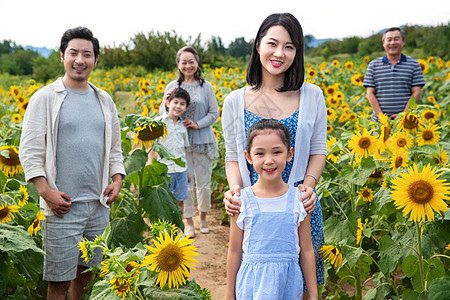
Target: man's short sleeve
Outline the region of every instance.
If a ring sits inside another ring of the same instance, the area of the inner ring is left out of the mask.
[[[365,87],[375,87],[374,77],[373,70],[374,63],[372,62],[371,62],[368,67],[364,78],[363,85]]]
[[[421,86],[422,88],[425,84],[425,83],[422,70],[420,64],[416,61],[414,68],[413,75],[412,87],[417,86]]]

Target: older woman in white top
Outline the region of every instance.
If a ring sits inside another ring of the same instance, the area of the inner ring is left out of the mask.
[[[184,211],[183,215],[186,220],[185,235],[195,236],[193,219],[194,213],[194,198],[197,198],[199,214],[200,214],[200,231],[203,233],[209,233],[209,228],[206,219],[207,212],[210,210],[211,202],[211,180],[213,159],[218,157],[218,147],[212,127],[212,124],[216,121],[219,116],[219,110],[215,93],[211,84],[202,78],[201,71],[199,67],[199,58],[195,49],[189,45],[180,49],[177,54],[176,61],[179,73],[178,79],[169,83],[166,87],[164,99],[168,97],[174,88],[180,87],[186,90],[189,94],[191,99],[190,104],[186,112],[182,115],[183,123],[188,130],[188,134],[190,145],[186,150],[186,157],[189,174],[191,178],[189,185],[189,197],[184,204]],[[165,109],[161,104],[160,113]]]

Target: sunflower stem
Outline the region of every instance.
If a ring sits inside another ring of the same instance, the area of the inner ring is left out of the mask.
[[[417,234],[418,254],[419,269],[420,275],[421,284],[422,290],[419,292],[425,291],[426,287],[425,277],[423,264],[422,247],[422,233],[421,222],[416,222],[415,221]]]
[[[333,195],[330,194],[330,196],[339,208],[345,217],[347,220],[348,218],[348,217],[343,209],[337,201],[333,196]]]

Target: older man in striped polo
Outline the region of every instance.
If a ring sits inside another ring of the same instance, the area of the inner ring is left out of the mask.
[[[383,113],[391,119],[395,119],[399,113],[406,111],[409,107],[410,102],[412,98],[420,99],[421,89],[425,84],[421,68],[417,60],[411,57],[402,54],[402,50],[405,44],[405,35],[401,29],[397,27],[393,27],[386,30],[382,39],[386,55],[371,61],[368,67],[363,84],[367,89],[367,97],[373,110],[372,121],[378,121],[378,114]]]

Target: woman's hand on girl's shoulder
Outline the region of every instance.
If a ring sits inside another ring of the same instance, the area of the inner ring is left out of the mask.
[[[225,191],[224,197],[224,201],[223,199],[226,209],[226,213],[231,216],[235,214],[239,214],[240,212],[240,208],[241,202],[235,198],[236,195],[236,197],[240,195],[241,187],[239,186],[234,186],[236,187],[232,188],[226,192]]]
[[[302,201],[306,212],[308,213],[312,213],[314,211],[317,198],[316,193],[314,193],[314,189],[311,187],[301,184],[299,184],[298,187],[300,191],[304,192],[304,193],[299,200],[301,203]]]

